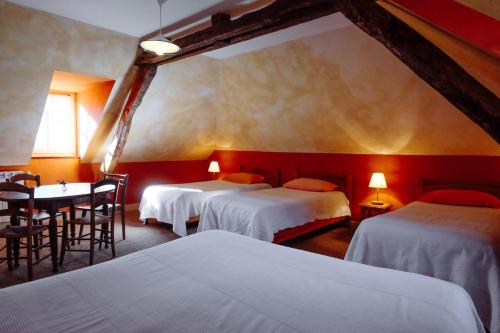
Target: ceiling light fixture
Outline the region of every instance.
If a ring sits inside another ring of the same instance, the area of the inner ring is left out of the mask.
[[[179,46],[172,42],[163,35],[162,30],[162,5],[168,1],[166,0],[157,0],[158,4],[160,8],[160,31],[158,35],[154,37],[144,41],[140,42],[140,46],[143,50],[147,52],[154,53],[159,56],[166,55],[172,55],[180,51],[181,49]]]

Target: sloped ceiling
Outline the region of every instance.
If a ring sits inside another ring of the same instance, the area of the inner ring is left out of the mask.
[[[164,159],[204,159],[215,149],[310,152],[407,154],[500,155],[500,146],[477,126],[419,78],[382,46],[355,27],[351,26],[258,51],[221,60],[208,62],[204,57],[196,57],[160,67],[153,89],[147,93],[141,106],[137,112],[123,157],[124,161]],[[189,93],[178,93],[192,87],[193,96],[202,96],[203,82],[214,84],[214,74],[217,78],[217,90],[210,89],[209,101],[190,99]]]
[[[147,92],[140,107],[136,112],[131,130],[121,160],[132,161],[178,160],[200,159],[205,158],[215,149],[216,115],[220,110],[218,96],[219,65],[217,61],[204,56],[191,58],[158,68],[158,72]]]
[[[162,66],[136,114],[122,160],[137,161],[204,159],[215,149],[318,152],[486,155],[500,155],[500,148],[488,135],[410,71],[384,48],[353,25],[340,29],[255,51],[221,59],[199,56]],[[137,39],[61,17],[16,6],[0,0],[0,70],[3,75],[0,85],[0,165],[26,164],[30,156],[53,71],[61,70],[121,80],[135,55]],[[498,61],[484,58],[479,53],[476,63],[466,65],[480,77],[487,72],[477,67],[499,71]],[[486,77],[483,82],[493,90],[500,85],[497,77]],[[465,49],[454,55],[468,60],[469,52]],[[40,34],[41,25],[45,33]]]
[[[137,39],[121,34],[50,14],[17,6],[0,0],[0,77],[0,165],[12,165],[27,164],[30,158],[54,70],[79,73],[112,79],[120,79],[134,59]]]

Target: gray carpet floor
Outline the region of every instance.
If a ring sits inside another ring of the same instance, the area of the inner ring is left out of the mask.
[[[137,211],[127,212],[126,231],[126,240],[122,240],[120,218],[116,217],[116,256],[119,257],[179,238],[172,231],[170,225],[155,223],[144,225],[139,221]],[[352,230],[346,227],[331,227],[325,231],[315,233],[290,242],[284,245],[291,247],[338,258],[343,258],[352,237]],[[80,252],[67,252],[63,265],[59,267],[59,273],[53,273],[50,257],[34,266],[34,278],[38,279],[82,268],[87,267],[89,254]],[[21,259],[20,266],[9,272],[6,261],[0,264],[0,288],[27,282],[26,261]],[[96,246],[94,261],[95,265],[112,259],[111,248],[98,250]],[[196,232],[196,223],[187,229],[190,234]],[[77,248],[88,249],[88,242],[82,242]],[[0,249],[5,244],[0,239]],[[1,252],[0,257],[5,257],[5,251]]]

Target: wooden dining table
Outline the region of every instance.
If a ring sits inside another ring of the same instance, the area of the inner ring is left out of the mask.
[[[70,220],[75,220],[75,205],[85,202],[89,202],[91,193],[91,183],[66,183],[65,185],[57,184],[40,186],[35,188],[34,199],[34,208],[45,211],[50,215],[49,226],[49,234],[52,264],[54,273],[58,271],[58,255],[57,232],[57,225],[56,214],[63,208],[70,208]],[[26,201],[28,196],[26,194],[11,192],[0,192],[0,200],[8,203],[9,207],[22,207]],[[106,185],[97,189],[96,192],[102,195],[115,189],[112,185]],[[17,218],[14,215],[11,219],[11,224],[15,225],[19,223]],[[75,229],[73,224],[70,232],[73,239],[75,235]],[[14,251],[19,253],[19,242],[14,247]]]

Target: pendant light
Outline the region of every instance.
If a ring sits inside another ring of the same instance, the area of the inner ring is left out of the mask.
[[[179,46],[172,42],[163,35],[162,30],[162,5],[168,0],[157,0],[158,4],[160,8],[160,33],[156,36],[147,40],[140,42],[140,46],[144,51],[148,52],[153,53],[159,56],[166,55],[171,55],[177,53],[182,49]]]

